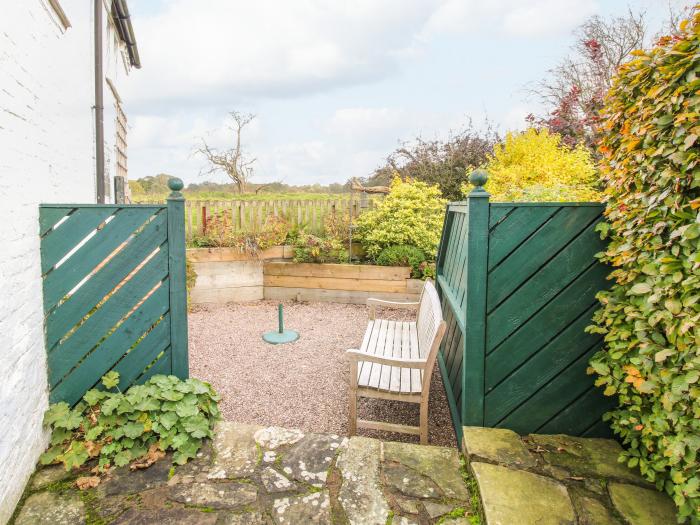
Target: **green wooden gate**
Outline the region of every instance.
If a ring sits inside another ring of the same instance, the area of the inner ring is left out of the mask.
[[[610,431],[600,416],[613,405],[593,383],[594,379],[586,373],[588,359],[603,345],[600,336],[584,333],[598,304],[594,294],[609,286],[606,277],[608,270],[593,257],[605,247],[593,227],[602,220],[603,205],[596,203],[490,203],[488,193],[478,186],[464,202],[453,203],[448,206],[437,263],[437,283],[448,328],[438,359],[456,431],[461,440],[461,425],[509,428],[520,433],[562,433],[585,436],[610,436]]]
[[[73,405],[111,369],[120,373],[119,389],[123,390],[156,374],[172,374],[182,378],[188,377],[187,331],[185,273],[184,202],[179,190],[183,187],[180,180],[170,180],[172,192],[166,205],[119,205],[41,204],[40,210],[41,260],[45,330],[51,402],[65,401]]]

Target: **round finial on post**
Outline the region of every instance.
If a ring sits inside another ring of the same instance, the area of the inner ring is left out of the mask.
[[[183,181],[181,179],[174,177],[168,179],[167,184],[168,187],[171,191],[175,192],[179,192],[183,189],[184,185]]]
[[[488,179],[488,172],[482,169],[473,170],[469,176],[469,180],[472,185],[477,189],[481,188],[487,183]]]

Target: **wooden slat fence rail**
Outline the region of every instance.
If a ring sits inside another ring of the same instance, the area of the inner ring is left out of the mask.
[[[51,402],[65,401],[72,405],[78,402],[85,392],[98,384],[102,375],[113,369],[120,373],[120,390],[124,390],[133,384],[143,382],[155,374],[173,374],[181,378],[188,377],[185,270],[184,202],[180,194],[174,191],[166,205],[117,205],[41,204],[40,209],[41,260],[46,341]]]
[[[437,283],[448,329],[438,358],[456,431],[461,440],[461,426],[507,427],[520,433],[562,433],[592,437],[609,436],[610,430],[600,417],[612,406],[613,399],[604,397],[586,371],[588,360],[602,345],[601,336],[584,333],[597,306],[596,293],[609,286],[606,277],[608,270],[594,256],[605,248],[594,228],[602,219],[603,205],[598,203],[489,203],[489,195],[479,186],[464,201],[448,205],[437,263]]]
[[[339,197],[338,199],[318,200],[287,199],[271,200],[185,201],[185,217],[186,237],[188,241],[204,232],[206,221],[218,216],[226,216],[232,228],[237,231],[250,232],[257,232],[261,230],[267,218],[272,215],[283,217],[294,227],[304,228],[308,233],[323,234],[325,217],[330,213],[348,217],[356,217],[361,213],[375,206],[379,197],[367,198],[363,203],[359,198],[347,198]]]

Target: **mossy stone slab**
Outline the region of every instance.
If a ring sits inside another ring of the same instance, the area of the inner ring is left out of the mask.
[[[622,450],[621,446],[614,440],[599,438],[583,438],[564,435],[543,435],[533,434],[528,437],[534,444],[544,449],[542,453],[544,460],[548,463],[565,469],[573,475],[587,477],[612,479],[643,484],[648,484],[638,471],[627,467],[626,464],[618,462],[618,458]]]
[[[402,443],[388,442],[383,444],[384,461],[400,463],[431,479],[440,489],[446,497],[454,499],[469,500],[469,494],[461,474],[458,450],[448,448]]]
[[[79,525],[86,523],[86,517],[84,505],[77,493],[67,494],[58,494],[50,492],[42,492],[32,495],[25,501],[14,525]]]
[[[579,525],[623,525],[621,521],[614,517],[610,510],[598,500],[590,497],[580,497],[577,502],[579,507]]]
[[[213,443],[214,459],[211,470],[208,476],[211,479],[231,479],[249,477],[255,472],[258,461],[258,449],[254,434],[263,427],[231,422],[221,422],[217,424]]]
[[[516,467],[534,467],[536,463],[535,459],[530,453],[518,434],[509,429],[474,427],[463,427],[463,451],[470,461],[481,461]]]
[[[549,478],[529,472],[492,464],[475,462],[470,465],[478,483],[486,525],[576,525],[576,518],[573,506],[566,487],[562,484]]]
[[[672,500],[666,494],[653,489],[648,489],[633,485],[618,483],[610,483],[609,488],[610,498],[618,512],[632,525],[672,525],[676,523],[676,508]]]

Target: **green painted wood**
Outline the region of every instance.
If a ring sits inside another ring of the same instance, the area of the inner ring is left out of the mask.
[[[474,219],[474,200],[469,198],[467,204],[450,205],[446,216],[455,218],[444,228],[440,245],[437,283],[447,329],[439,355],[440,369],[456,432],[461,425],[480,424],[510,428],[522,433],[545,431],[598,436],[609,435],[609,428],[599,420],[611,401],[593,389],[593,378],[586,374],[587,362],[600,344],[600,337],[583,332],[597,306],[595,294],[610,285],[605,278],[609,270],[596,261],[595,254],[605,247],[594,230],[604,207],[596,203],[488,203],[484,220]],[[479,241],[486,249],[484,258],[474,257]],[[478,308],[479,293],[484,301]],[[460,222],[459,213],[467,214]]]
[[[508,256],[502,263],[489,272],[489,280],[487,304],[489,312],[493,311],[500,303],[512,295],[519,286],[552,258],[566,247],[566,243],[589,227],[601,214],[601,209],[583,207],[579,208],[563,208],[540,228],[536,230],[526,243],[522,244],[512,252]]]
[[[510,205],[508,206],[497,206],[492,203],[490,207],[489,228],[490,231],[506,218],[509,213],[515,209],[515,206]]]
[[[450,385],[445,385],[445,391],[456,437],[457,439],[458,446],[461,446],[463,436],[462,431],[461,416],[461,412],[457,404],[456,398]],[[440,372],[443,377],[446,377],[449,373],[447,369],[442,355],[438,354],[437,358]]]
[[[40,222],[40,236],[43,236],[62,219],[76,208],[68,207],[48,208],[40,207],[39,224]]]
[[[485,409],[486,415],[485,420],[488,426],[494,425],[533,394],[554,378],[573,361],[586,352],[597,342],[598,338],[584,332],[586,326],[590,325],[590,315],[583,315],[568,327],[553,340],[543,347],[521,366],[516,369],[500,383],[491,389],[486,395]]]
[[[584,271],[594,260],[594,254],[601,250],[601,242],[599,236],[594,230],[595,224],[590,224],[582,234],[578,236],[537,272],[526,280],[493,311],[488,316],[489,328],[487,332],[488,347],[493,348],[506,338],[509,333],[520,325],[557,295],[561,287],[568,284]]]
[[[167,235],[165,213],[160,213],[117,254],[90,279],[79,288],[67,301],[51,311],[46,318],[47,348],[51,348],[81,319],[89,312],[139,265],[149,253],[158,247],[166,247]],[[51,302],[56,300],[56,296],[51,296],[44,290],[45,300]]]
[[[464,285],[466,289],[466,328],[464,336],[464,353],[462,371],[462,393],[464,397],[462,407],[462,422],[466,425],[484,425],[484,372],[486,345],[487,262],[488,254],[489,194],[480,188],[475,188],[468,196],[469,207],[468,212],[469,233],[466,240],[467,246],[467,273]]]
[[[144,338],[139,344],[132,349],[115,365],[113,369],[120,374],[120,383],[122,387],[129,386],[135,384],[144,371],[157,357],[162,352],[169,351],[170,339],[170,314],[166,313],[163,318]]]
[[[545,344],[551,340],[572,322],[598,303],[593,298],[596,292],[605,286],[605,277],[609,271],[604,266],[595,263],[575,279],[572,283],[534,315],[511,332],[508,337],[493,352],[487,352],[486,367],[486,389],[489,390]]]
[[[605,422],[602,418],[597,420],[594,424],[581,434],[581,436],[585,437],[606,438],[610,439],[614,437],[611,429],[609,423]],[[609,409],[610,410],[614,409],[614,405],[611,405]],[[598,411],[600,407],[595,407],[596,411]]]
[[[560,433],[572,435],[580,435],[584,433],[592,426],[597,424],[601,419],[602,413],[612,408],[614,404],[614,398],[607,398],[603,396],[601,389],[592,387],[573,403],[568,406],[547,423],[538,430],[538,433],[550,434],[553,433]]]
[[[156,362],[139,377],[138,383],[143,383],[155,375],[170,375],[173,367],[172,360],[173,355],[172,352],[167,352],[160,356]]]
[[[441,239],[446,238],[451,230],[454,217],[454,213],[450,212],[450,208],[446,207],[441,236]],[[447,250],[447,243],[439,243],[436,259],[436,272],[439,273],[443,269]]]
[[[167,199],[169,253],[170,297],[171,335],[170,340],[172,363],[172,374],[182,379],[189,378],[187,312],[185,252],[185,223],[184,200],[179,192],[173,192]]]
[[[72,255],[70,264],[64,264],[50,272],[44,280],[44,292],[48,302],[52,306],[68,293],[82,280],[133,234],[136,229],[144,224],[152,216],[152,209],[126,208],[118,210],[111,221],[107,223],[101,232],[90,239],[84,244]]]
[[[496,426],[513,430],[519,433],[528,433],[543,426],[553,415],[562,411],[593,385],[593,378],[586,373],[589,361],[593,354],[599,349],[599,345],[594,344],[590,349],[560,372],[553,379],[505,417],[498,422]]]
[[[516,208],[509,214],[508,218],[491,229],[489,236],[489,259],[488,263],[489,271],[500,263],[514,250],[556,213],[564,208],[545,207],[539,208],[529,207]]]
[[[54,384],[61,380],[84,355],[100,344],[101,340],[115,327],[117,323],[135,307],[154,287],[168,276],[167,252],[163,250],[158,252],[146,265],[109,298],[101,307],[97,309],[64,341],[49,350],[48,361],[50,381]]]
[[[81,241],[91,232],[93,231],[111,215],[116,212],[118,208],[110,206],[106,206],[102,208],[79,208],[73,213],[56,229],[51,231],[41,240],[41,270],[43,275],[66,256]]]
[[[73,406],[83,396],[86,391],[94,385],[99,378],[111,369],[114,365],[141,336],[152,326],[154,322],[167,312],[168,308],[169,287],[168,283],[164,283],[102,343],[85,357],[77,365],[51,392],[51,401],[64,400]]]

